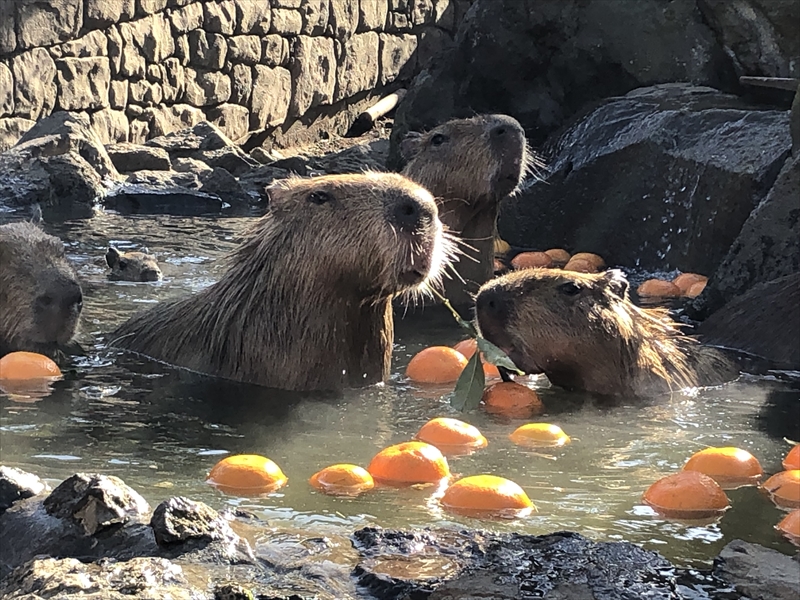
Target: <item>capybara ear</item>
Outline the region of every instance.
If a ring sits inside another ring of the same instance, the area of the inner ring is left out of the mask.
[[[33,205],[31,209],[31,214],[30,223],[40,226],[43,222],[43,218],[41,206],[37,203],[37,204]]]
[[[408,132],[400,144],[401,156],[408,161],[414,158],[418,154],[421,149],[422,143],[422,134],[418,132]]]
[[[120,256],[118,250],[113,247],[109,246],[105,256],[108,266],[113,269],[119,260]]]
[[[629,283],[624,273],[618,269],[609,269],[603,274],[602,278],[605,288],[609,290],[620,298],[627,299],[629,288]]]

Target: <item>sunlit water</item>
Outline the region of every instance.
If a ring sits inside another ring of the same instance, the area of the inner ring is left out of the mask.
[[[784,514],[753,487],[728,492],[733,506],[720,521],[706,526],[665,521],[641,503],[642,492],[659,477],[675,472],[692,453],[706,446],[740,446],[758,457],[768,475],[782,469],[779,462],[789,447],[781,438],[797,435],[800,394],[779,380],[749,378],[721,387],[649,401],[621,401],[611,406],[550,387],[543,377],[524,380],[538,390],[549,412],[535,419],[559,424],[572,438],[572,444],[556,450],[532,451],[513,446],[507,435],[524,421],[499,418],[480,411],[461,416],[448,406],[448,388],[424,389],[410,384],[402,375],[409,358],[423,346],[454,343],[462,337],[451,318],[399,322],[391,380],[388,384],[347,392],[343,397],[309,398],[203,378],[105,349],[101,336],[132,313],[155,302],[197,291],[216,280],[223,266],[220,260],[253,218],[212,219],[163,217],[136,218],[100,213],[92,219],[68,222],[47,228],[64,239],[84,281],[85,299],[82,339],[87,356],[73,358],[52,396],[25,404],[0,393],[2,462],[39,474],[52,485],[77,471],[118,475],[155,505],[171,495],[186,495],[216,507],[240,506],[258,514],[276,528],[345,535],[360,526],[377,525],[385,527],[464,526],[539,534],[571,529],[597,540],[628,540],[655,550],[682,565],[705,566],[727,541],[737,537],[790,552],[794,549],[772,529]],[[378,490],[354,499],[334,498],[312,491],[306,480],[318,469],[338,461],[365,465],[383,446],[409,440],[423,423],[435,416],[457,416],[480,428],[490,446],[471,455],[449,459],[456,475],[494,473],[520,483],[539,508],[530,518],[505,522],[471,520],[443,513],[432,498],[434,489]],[[275,459],[290,479],[281,492],[259,498],[228,497],[203,482],[210,467],[227,453],[257,453]],[[109,241],[127,250],[146,245],[159,257],[166,279],[160,283],[137,284],[108,282],[102,256]]]

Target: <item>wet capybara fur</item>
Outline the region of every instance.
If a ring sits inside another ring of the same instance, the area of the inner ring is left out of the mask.
[[[800,272],[758,284],[743,294],[732,299],[699,325],[697,332],[699,339],[704,343],[734,350],[766,360],[774,369],[800,370]]]
[[[613,269],[597,275],[551,269],[526,269],[507,274],[483,285],[476,298],[476,316],[483,336],[505,351],[520,369],[529,374],[544,373],[553,384],[571,390],[581,390],[603,395],[649,396],[690,387],[719,384],[735,378],[739,373],[729,361],[713,349],[702,346],[693,338],[683,334],[666,309],[642,309],[629,300],[629,284],[622,272]]]
[[[497,217],[501,200],[516,191],[526,175],[535,167],[544,165],[528,147],[524,131],[518,121],[506,115],[480,115],[467,119],[453,119],[425,133],[410,132],[401,143],[401,151],[407,163],[402,173],[430,191],[436,198],[442,222],[463,240],[463,255],[455,266],[460,278],[454,275],[445,281],[446,295],[454,305],[471,306],[475,291],[493,276],[494,241]]]
[[[155,256],[144,252],[121,252],[113,247],[109,247],[105,256],[107,264],[111,270],[109,274],[110,279],[119,281],[144,282],[161,281],[162,273]]]
[[[452,250],[438,217],[432,194],[399,174],[368,173],[307,178],[291,178],[274,183],[269,189],[269,212],[254,225],[231,258],[228,269],[217,283],[188,298],[164,303],[133,317],[110,335],[111,344],[175,365],[237,381],[290,390],[324,391],[373,384],[388,378],[393,340],[392,298],[405,292],[416,293],[435,283]]]
[[[66,257],[64,245],[59,239],[46,233],[37,225],[25,221],[0,226],[0,356],[13,351],[32,351],[53,356],[71,341],[77,330],[83,300],[81,287],[74,269]]]

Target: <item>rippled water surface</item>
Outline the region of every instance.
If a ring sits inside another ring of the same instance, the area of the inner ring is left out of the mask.
[[[522,421],[493,416],[480,411],[460,416],[447,405],[447,389],[420,389],[401,376],[410,357],[425,345],[456,343],[461,335],[452,319],[427,316],[399,321],[391,382],[325,399],[304,397],[204,378],[104,349],[102,335],[131,314],[153,303],[200,290],[217,279],[223,267],[222,258],[253,218],[214,219],[162,217],[134,218],[103,213],[91,218],[47,227],[64,239],[84,281],[85,301],[82,340],[87,356],[73,358],[55,392],[39,402],[20,402],[0,393],[0,436],[3,463],[29,470],[55,483],[78,470],[119,475],[154,505],[171,495],[183,495],[202,500],[219,509],[229,504],[244,507],[269,520],[275,527],[345,534],[358,527],[470,526],[538,534],[568,529],[578,531],[596,540],[628,540],[658,551],[681,564],[705,565],[727,541],[737,537],[791,552],[792,548],[772,529],[783,514],[753,487],[728,492],[733,508],[712,525],[666,522],[641,503],[642,492],[659,477],[675,472],[692,453],[706,446],[734,445],[747,449],[759,458],[767,474],[781,470],[780,462],[788,447],[782,436],[797,437],[799,393],[778,379],[750,377],[722,387],[645,402],[623,401],[611,406],[549,387],[545,379],[531,378],[524,381],[538,390],[549,412],[535,419],[559,424],[572,438],[572,444],[557,450],[534,451],[517,448],[507,437]],[[493,473],[520,483],[539,508],[530,518],[507,522],[482,522],[441,513],[432,497],[433,489],[378,490],[354,499],[332,498],[312,491],[306,481],[317,469],[337,461],[366,465],[377,451],[390,444],[409,440],[423,423],[434,416],[456,416],[476,425],[489,440],[489,446],[473,455],[450,459],[451,470],[458,475]],[[239,498],[223,495],[203,482],[210,467],[227,453],[262,453],[276,461],[289,477],[289,484],[279,492],[263,498]],[[164,282],[145,284],[107,282],[103,254],[109,241],[128,250],[146,245],[159,257],[165,276]]]

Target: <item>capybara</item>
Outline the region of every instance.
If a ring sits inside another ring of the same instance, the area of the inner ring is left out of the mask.
[[[144,252],[121,252],[113,247],[109,247],[105,256],[107,264],[111,269],[109,275],[110,279],[122,281],[144,282],[161,281],[162,273],[155,256]]]
[[[695,339],[682,334],[665,309],[641,309],[629,300],[629,284],[622,272],[613,269],[596,275],[550,269],[518,270],[483,285],[476,298],[476,310],[479,329],[485,337],[505,351],[520,369],[529,374],[544,373],[554,385],[573,390],[583,390],[603,395],[625,395],[646,396],[688,387],[717,384],[735,378],[739,372],[720,353],[700,345]]]
[[[61,240],[44,232],[38,225],[27,222],[18,222],[0,226],[0,356],[13,351],[29,351],[54,356],[60,348],[68,344],[76,333],[82,308],[82,291],[75,271],[65,255],[65,248]]]
[[[110,337],[111,344],[200,372],[239,381],[288,390],[336,390],[378,383],[388,377],[393,343],[392,298],[404,292],[417,293],[437,281],[454,248],[443,229],[433,197],[428,191],[399,174],[368,173],[357,175],[335,175],[311,178],[291,178],[275,182],[269,189],[269,212],[254,225],[231,258],[228,269],[217,283],[188,298],[162,303],[122,324]]]
[[[506,115],[480,115],[467,119],[453,119],[425,133],[410,132],[401,143],[401,151],[407,163],[402,173],[426,188],[436,197],[441,221],[463,240],[465,254],[455,266],[459,276],[454,276],[445,281],[445,293],[453,305],[471,307],[476,290],[493,276],[494,240],[496,233],[496,222],[501,200],[517,191],[523,179],[535,166],[543,166],[539,158],[528,148],[524,131],[518,121]]]
[[[732,299],[699,325],[697,332],[700,339],[707,344],[732,349],[765,359],[776,369],[800,370],[800,272],[758,284],[743,294]]]

